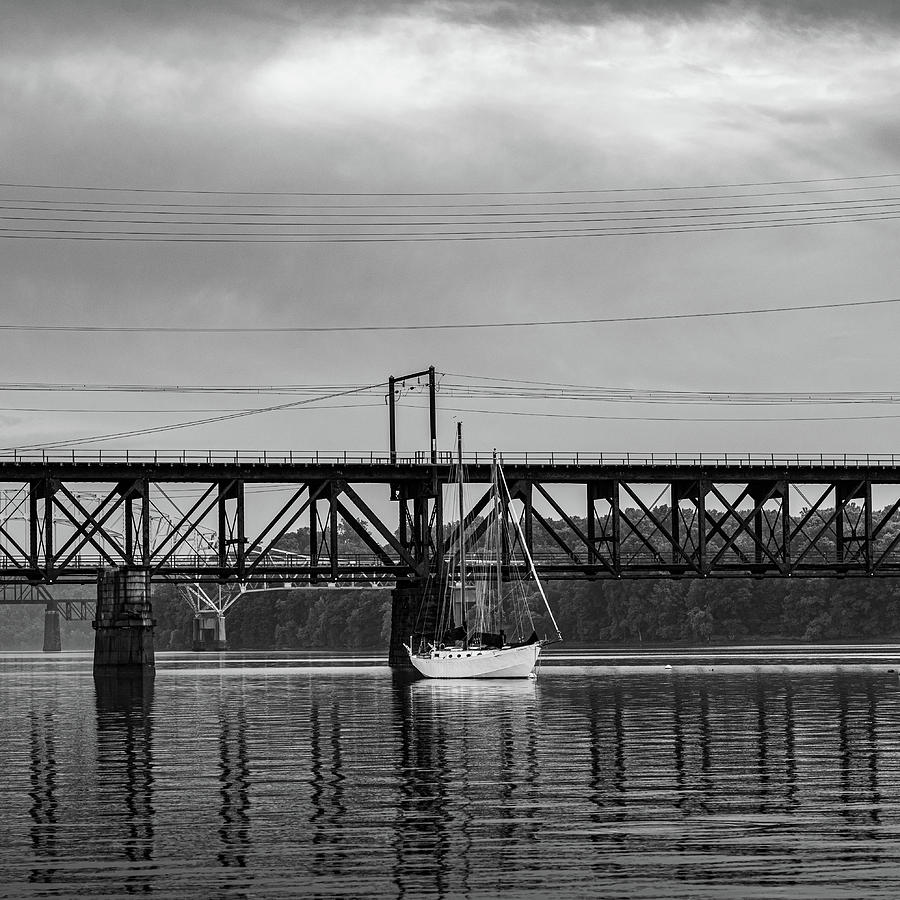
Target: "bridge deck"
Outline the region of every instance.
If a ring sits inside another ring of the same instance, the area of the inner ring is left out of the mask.
[[[339,476],[356,483],[384,483],[436,477],[446,483],[455,464],[448,454],[440,454],[435,465],[426,454],[399,456],[394,463],[383,453],[299,453],[210,451],[189,453],[180,451],[138,452],[81,451],[77,454],[36,452],[0,455],[0,482],[52,477],[75,481],[102,483],[143,477],[160,482],[200,482],[238,477],[254,483],[296,483]],[[775,454],[611,454],[574,452],[502,454],[501,459],[508,478],[526,477],[561,483],[613,478],[640,483],[653,483],[702,477],[717,481],[782,478],[811,483],[867,477],[881,483],[900,483],[900,454],[779,455]],[[464,479],[473,483],[490,481],[491,453],[472,453],[464,456]]]

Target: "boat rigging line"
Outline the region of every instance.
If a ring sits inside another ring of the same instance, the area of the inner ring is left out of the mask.
[[[528,544],[522,531],[520,523],[517,517],[513,514],[512,519],[518,535],[522,549],[527,561],[531,575],[538,589],[557,636],[557,641],[563,641],[561,633],[540,580],[537,574],[532,556],[528,548]],[[496,468],[507,499],[507,503],[511,506],[512,500],[508,485],[501,465],[497,465]]]

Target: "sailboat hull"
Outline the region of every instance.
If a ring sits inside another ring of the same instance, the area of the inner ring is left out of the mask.
[[[460,649],[436,651],[427,656],[414,654],[406,647],[412,666],[425,678],[527,678],[532,675],[542,647],[538,642],[518,647],[509,647],[498,649],[464,651]]]

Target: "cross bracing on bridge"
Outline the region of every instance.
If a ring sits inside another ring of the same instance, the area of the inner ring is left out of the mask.
[[[283,462],[252,454],[237,461],[139,462],[118,458],[0,462],[0,581],[91,581],[104,566],[145,570],[156,580],[227,582],[248,585],[381,585],[439,574],[454,524],[444,515],[449,464],[376,457],[377,461]],[[788,465],[772,464],[771,458],[721,455],[707,464],[672,454],[600,464],[598,454],[557,454],[526,463],[503,457],[513,499],[505,514],[517,517],[538,569],[545,578],[900,575],[900,468],[881,458],[867,465],[861,457],[798,457]],[[466,508],[466,532],[474,548],[483,526],[491,471],[484,454],[470,454],[464,470],[470,496]],[[500,564],[508,576],[525,565],[521,548],[509,546]]]
[[[91,621],[94,617],[96,604],[94,599],[66,594],[64,590],[52,589],[42,584],[33,584],[26,582],[0,580],[0,604],[9,605],[43,605],[46,609],[57,611],[64,620],[71,621]]]

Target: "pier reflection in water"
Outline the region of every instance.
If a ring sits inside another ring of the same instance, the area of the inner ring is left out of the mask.
[[[0,656],[0,713],[2,717],[0,895],[65,896],[142,893],[164,896],[290,897],[305,893],[352,896],[492,896],[504,889],[517,896],[768,896],[783,891],[818,896],[895,896],[900,888],[900,690],[885,674],[687,674],[672,670],[615,675],[546,669],[538,681],[482,683],[399,680],[382,668],[323,668],[300,664],[242,666],[234,662],[162,657],[156,684],[94,685],[88,659]]]
[[[54,709],[44,710],[43,716],[32,710],[29,716],[29,763],[30,801],[29,814],[33,823],[30,828],[30,839],[35,866],[29,874],[29,881],[35,883],[52,883],[56,874],[53,862],[57,854],[56,837],[58,818],[57,783],[57,766],[55,754],[54,724]]]
[[[150,891],[155,856],[153,742],[153,680],[123,676],[118,679],[101,679],[96,684],[96,786],[99,792],[98,812],[105,820],[106,827],[99,830],[113,866],[121,869],[123,891],[130,894]]]

